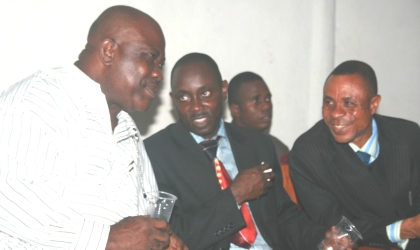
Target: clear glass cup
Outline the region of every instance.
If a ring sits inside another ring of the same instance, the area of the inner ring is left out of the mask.
[[[338,224],[336,224],[323,240],[319,243],[318,248],[320,250],[345,250],[352,247],[359,239],[362,239],[362,235],[360,233],[352,223],[343,215],[342,218]]]
[[[146,213],[152,217],[150,218],[165,219],[168,223],[173,209],[173,207],[177,198],[175,195],[166,192],[160,191],[157,191],[153,192],[146,192],[147,198],[146,197],[147,203],[147,211]]]

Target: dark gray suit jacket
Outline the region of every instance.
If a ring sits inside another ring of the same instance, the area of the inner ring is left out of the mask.
[[[229,237],[244,227],[245,223],[229,188],[222,191],[216,178],[214,169],[200,148],[190,134],[180,122],[169,126],[145,140],[145,145],[155,173],[159,189],[175,194],[179,198],[176,202],[170,223],[173,229],[191,249],[229,249],[230,241]],[[225,123],[226,130],[239,171],[256,166],[263,162],[270,163],[276,175],[275,184],[265,195],[258,199],[249,202],[254,219],[263,237],[270,246],[276,250],[288,249],[305,250],[316,249],[316,245],[321,241],[327,228],[313,225],[308,223],[306,215],[300,213],[285,192],[282,186],[282,180],[276,155],[272,144],[267,136],[252,130]]]
[[[343,215],[353,222],[365,238],[361,244],[375,246],[390,246],[391,244],[386,234],[386,226],[392,223],[418,214],[420,210],[420,132],[418,124],[405,120],[375,115],[374,118],[378,127],[378,137],[380,148],[379,157],[370,165],[377,166],[377,171],[372,172],[372,168],[363,164],[348,144],[342,144],[336,143],[329,129],[322,120],[297,139],[289,155],[291,176],[299,200],[306,211],[312,219],[327,226],[335,224]],[[409,249],[419,249],[418,240],[409,242]]]

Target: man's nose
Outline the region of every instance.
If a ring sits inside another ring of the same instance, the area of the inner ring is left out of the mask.
[[[203,101],[201,99],[197,98],[193,98],[191,102],[191,109],[195,111],[197,111],[202,110],[202,109],[204,105],[203,106]]]
[[[335,104],[337,105],[335,105],[331,108],[330,115],[334,118],[340,117],[344,115],[345,113],[345,112],[341,105]]]
[[[272,109],[272,102],[270,101],[263,101],[261,108],[263,110],[267,110]]]
[[[163,79],[163,74],[162,70],[163,71],[161,67],[159,66],[155,66],[152,72],[152,76],[159,84]]]

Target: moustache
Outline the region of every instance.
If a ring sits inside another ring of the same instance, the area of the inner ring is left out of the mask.
[[[190,114],[190,118],[189,116],[190,120],[192,120],[200,118],[207,116],[209,116],[211,115],[207,112],[197,112],[199,113],[195,113],[191,115]]]

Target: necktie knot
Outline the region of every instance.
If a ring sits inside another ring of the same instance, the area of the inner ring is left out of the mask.
[[[216,158],[218,144],[221,137],[219,136],[214,140],[206,140],[199,143],[200,146],[207,157],[211,162],[214,158]]]
[[[364,161],[365,165],[369,165],[370,158],[370,154],[360,151],[358,151],[356,152],[357,156],[362,160],[363,163]]]

